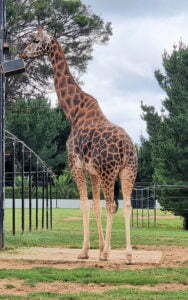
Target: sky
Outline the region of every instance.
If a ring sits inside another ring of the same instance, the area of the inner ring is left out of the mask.
[[[84,4],[89,5],[94,13],[101,16],[106,21],[112,21],[113,35],[106,46],[96,45],[93,52],[93,60],[89,62],[86,74],[81,78],[84,82],[83,90],[93,95],[98,101],[105,115],[113,122],[123,127],[130,135],[135,142],[139,143],[141,134],[147,136],[145,123],[141,118],[141,111],[140,104],[141,100],[148,105],[154,105],[159,112],[161,108],[161,102],[165,95],[163,91],[159,86],[154,76],[154,72],[157,68],[162,70],[162,55],[165,48],[169,53],[173,50],[173,45],[178,43],[182,39],[184,43],[187,43],[188,35],[188,1],[186,0],[115,0],[82,0]]]

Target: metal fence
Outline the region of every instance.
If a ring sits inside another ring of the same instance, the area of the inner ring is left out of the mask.
[[[5,165],[5,197],[12,202],[12,232],[15,236],[17,226],[16,222],[18,221],[16,217],[16,202],[19,198],[21,202],[20,213],[21,222],[19,222],[21,226],[20,230],[24,232],[27,226],[30,232],[33,228],[37,229],[41,228],[52,229],[52,195],[54,174],[35,152],[27,146],[24,142],[20,140],[14,135],[7,131],[6,130]],[[39,202],[41,202],[41,216],[39,219]],[[28,216],[24,213],[28,208]],[[33,205],[36,209],[34,214]]]
[[[146,226],[149,227],[152,225],[156,226],[157,214],[157,205],[156,192],[155,186],[152,186],[144,187],[136,185],[134,189],[133,188],[132,199],[132,208],[133,206],[132,215],[132,226],[142,227]]]

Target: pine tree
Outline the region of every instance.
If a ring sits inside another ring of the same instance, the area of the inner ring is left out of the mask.
[[[166,98],[163,100],[162,105],[164,113],[163,117],[159,120],[157,128],[151,124],[152,131],[149,132],[150,137],[149,142],[151,146],[151,154],[154,171],[153,178],[154,182],[159,184],[186,185],[187,187],[188,177],[188,80],[188,49],[181,41],[178,46],[174,46],[173,52],[169,55],[166,51],[163,56],[163,62],[164,72],[158,70],[154,73],[159,84],[166,94]],[[177,215],[180,215],[184,217],[184,228],[188,230],[188,190],[181,187],[171,190],[167,188],[162,191],[160,195],[159,200],[163,208],[167,210],[170,210]],[[145,109],[145,114],[144,118],[149,126],[150,120],[150,113]]]

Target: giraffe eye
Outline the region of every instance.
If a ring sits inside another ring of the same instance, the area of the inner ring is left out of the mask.
[[[39,40],[33,40],[33,43],[39,43]]]

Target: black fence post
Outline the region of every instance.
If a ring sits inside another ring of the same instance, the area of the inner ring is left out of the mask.
[[[50,227],[52,231],[52,216],[53,218],[52,211],[52,207],[53,209],[52,204],[52,177],[50,177],[50,188],[49,186],[50,190],[49,192],[50,194]]]
[[[153,191],[154,205],[154,226],[156,226],[156,220],[157,210],[156,203],[157,205],[156,200],[156,195],[155,184],[153,187]]]
[[[36,230],[38,230],[38,157],[37,159],[36,165],[36,169],[35,184],[36,198]]]
[[[25,187],[24,181],[24,177],[25,173],[24,175],[25,163],[25,147],[23,143],[22,146],[22,161],[21,166],[22,164],[21,171],[22,180],[21,187],[21,200],[22,198],[21,207],[21,224],[22,232],[24,232],[25,228],[25,205],[24,200],[25,202],[24,196],[25,198],[24,191],[24,185]]]
[[[5,108],[5,76],[1,71],[0,73],[0,248],[4,248],[4,211],[5,183],[5,134],[4,130]],[[4,62],[3,45],[4,44],[6,20],[5,11],[5,2],[4,0],[0,0],[0,65]]]
[[[43,167],[42,176],[42,230],[44,227],[44,205],[45,191],[45,171]]]
[[[31,169],[31,152],[29,152],[29,229],[30,233],[32,229],[32,184]]]
[[[148,223],[147,221],[148,227],[149,229],[150,223],[150,219],[149,221],[150,215],[150,187],[148,187],[147,190],[147,217],[148,221],[147,219]]]
[[[15,201],[15,185],[16,173],[15,156],[15,151],[16,143],[14,139],[13,144],[13,152],[12,163],[13,167],[12,178],[12,231],[14,236],[16,232],[15,226],[16,228],[16,218]]]
[[[46,175],[45,173],[46,177],[45,175],[46,179],[46,229],[48,229],[49,221],[49,213],[48,209],[49,207],[49,203],[48,199],[49,201],[48,197],[49,199],[48,187],[48,183],[49,179],[48,170],[46,170]]]
[[[143,207],[144,209],[144,202],[143,204],[144,200],[144,190],[142,187],[141,192],[141,210],[142,224],[142,228],[143,226],[144,216],[144,212]]]

